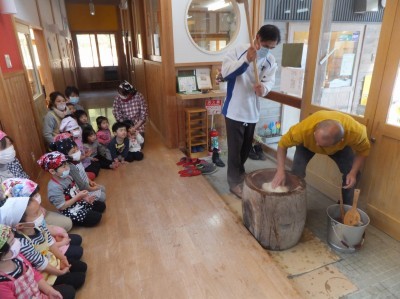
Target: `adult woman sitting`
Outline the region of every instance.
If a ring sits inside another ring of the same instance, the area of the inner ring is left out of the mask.
[[[62,93],[55,91],[50,94],[50,100],[48,106],[49,111],[47,113],[44,118],[43,125],[43,135],[45,139],[48,144],[52,142],[54,137],[60,133],[59,129],[61,121],[64,117],[71,113],[66,105],[66,99]]]

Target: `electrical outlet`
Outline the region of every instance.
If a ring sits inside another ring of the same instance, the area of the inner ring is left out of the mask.
[[[10,57],[8,54],[5,54],[5,60],[7,68],[12,68],[12,65]]]

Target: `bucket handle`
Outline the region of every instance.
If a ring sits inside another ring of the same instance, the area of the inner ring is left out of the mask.
[[[339,237],[335,229],[336,224],[332,223],[331,224],[332,228],[337,238],[346,248],[351,249],[359,250],[362,246],[364,242],[365,238],[365,230],[362,236],[362,238],[359,244],[354,245],[354,247],[353,248],[349,246],[346,242]]]

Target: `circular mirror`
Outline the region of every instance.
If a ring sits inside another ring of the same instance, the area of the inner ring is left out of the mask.
[[[239,31],[239,10],[236,1],[224,0],[192,0],[188,7],[186,17],[186,27],[189,35],[193,43],[200,49],[208,53],[217,53],[234,41]]]

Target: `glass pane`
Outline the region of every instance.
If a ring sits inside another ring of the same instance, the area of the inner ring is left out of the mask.
[[[25,34],[18,32],[18,36],[21,48],[21,50],[25,67],[27,71],[28,78],[32,94],[34,97],[40,94],[41,93],[40,88],[40,84],[38,76],[36,70],[35,71],[34,65],[29,46],[29,42],[28,38]]]
[[[395,84],[394,87],[392,94],[391,104],[389,110],[388,116],[387,123],[391,125],[400,126],[400,64],[398,68]]]
[[[114,66],[118,65],[117,58],[117,56],[115,46],[115,38],[113,34],[98,34],[97,37],[100,59],[101,66]]]
[[[368,97],[370,83],[375,61],[374,60],[379,39],[383,14],[383,10],[376,1],[376,11],[368,11],[368,14],[357,14],[353,11],[357,6],[345,6],[349,3],[338,0],[329,0],[325,17],[322,37],[320,41],[318,62],[314,87],[313,104],[315,105],[356,115],[363,116]],[[348,10],[351,10],[350,15]]]
[[[149,49],[151,49],[151,55],[161,56],[160,37],[160,28],[161,16],[159,8],[159,0],[150,0],[145,2],[149,27],[148,29],[151,37],[148,41],[149,45]]]
[[[77,38],[78,49],[80,62],[81,67],[94,67],[99,66],[98,61],[98,57],[96,48],[95,35],[91,34],[79,34],[76,36]]]

